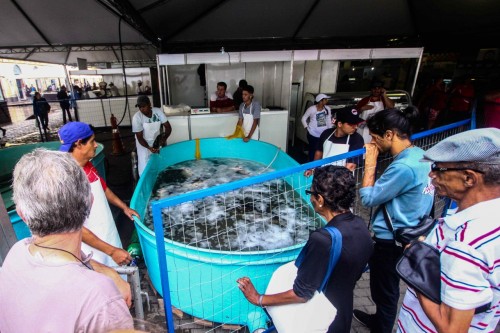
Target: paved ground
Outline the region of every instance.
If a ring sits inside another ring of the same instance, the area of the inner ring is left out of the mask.
[[[130,128],[122,128],[120,130],[126,153],[116,156],[111,154],[111,134],[109,130],[96,130],[97,141],[103,143],[105,156],[106,176],[109,187],[123,200],[128,203],[132,195],[135,184],[132,175],[131,154],[135,144]],[[40,141],[40,135],[33,120],[25,120],[31,113],[31,106],[19,107],[10,111],[15,113],[14,124],[2,125],[7,131],[6,137],[0,139],[1,146]],[[146,270],[142,267],[141,272],[143,290],[147,291],[150,297],[150,309],[145,305],[147,325],[147,330],[153,332],[164,332],[165,323],[162,300],[158,298],[145,276]],[[375,307],[370,297],[369,274],[365,273],[358,282],[354,294],[354,308],[371,313],[375,312]],[[192,323],[193,319],[185,316],[183,320],[175,319],[179,323],[183,322],[182,329],[176,329],[176,333],[223,332],[244,332],[246,329],[238,330],[234,329],[210,328],[188,323]],[[133,226],[121,212],[114,210],[114,215],[124,246],[128,245]],[[57,104],[52,106],[49,125],[51,131],[48,135],[50,140],[58,140],[56,133],[58,128],[62,125],[62,114]],[[304,162],[305,156],[301,147],[297,147],[291,150],[291,155],[300,162]],[[367,333],[369,331],[360,325],[357,321],[353,320],[351,332]],[[405,285],[401,283],[401,290],[402,296],[406,288]]]

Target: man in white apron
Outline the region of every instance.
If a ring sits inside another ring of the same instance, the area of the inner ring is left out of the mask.
[[[91,210],[88,219],[85,221],[82,236],[82,251],[87,254],[93,252],[93,259],[108,266],[115,266],[129,263],[132,259],[128,252],[122,248],[122,244],[109,205],[108,201],[117,207],[123,210],[124,214],[132,220],[134,215],[139,218],[139,214],[134,210],[130,208],[111,191],[104,181],[99,175],[90,160],[95,156],[97,145],[93,131],[88,124],[80,122],[69,122],[59,130],[59,135],[61,142],[60,151],[68,152],[84,170],[90,183],[93,196],[93,201]]]
[[[159,146],[164,146],[168,137],[170,136],[172,130],[171,126],[162,110],[159,108],[152,108],[151,103],[148,96],[142,95],[138,97],[136,107],[139,107],[139,111],[133,116],[132,123],[132,130],[135,134],[137,152],[138,162],[138,170],[139,176],[141,176],[151,154],[159,152],[159,147],[153,147],[155,141],[160,134],[162,124],[164,127],[164,134],[160,141]]]
[[[371,95],[360,100],[356,106],[356,110],[360,113],[360,117],[365,120],[374,114],[385,109],[394,108],[394,102],[387,95],[387,93],[383,86],[383,81],[373,81],[371,88]],[[362,135],[365,143],[371,143],[371,137],[368,128],[363,124],[358,127],[358,133]]]
[[[245,136],[242,140],[247,143],[251,139],[255,140],[259,140],[260,135],[259,128],[260,116],[261,110],[261,106],[259,102],[253,99],[254,88],[250,85],[245,86],[247,87],[242,88],[242,97],[243,101],[239,108],[239,119],[237,125],[242,127]]]
[[[358,116],[357,110],[350,107],[340,109],[336,110],[335,121],[335,127],[324,131],[321,135],[318,144],[316,152],[315,150],[314,160],[318,160],[338,155],[363,148],[364,142],[362,136],[355,131],[358,127],[358,124],[362,123],[364,120]],[[357,165],[358,158],[351,158],[349,159],[336,161],[330,164],[344,166],[353,172]],[[312,174],[312,170],[306,170],[304,175],[309,176]]]

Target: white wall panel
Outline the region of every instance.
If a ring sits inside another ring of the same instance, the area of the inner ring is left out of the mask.
[[[315,60],[319,60],[319,50],[296,50],[294,51],[293,52],[293,60],[296,61]]]
[[[206,67],[207,96],[208,100],[211,94],[215,92],[217,88],[217,82],[224,81],[227,85],[227,91],[232,94],[238,87],[238,81],[245,78],[245,64],[207,64]]]
[[[169,66],[167,67],[169,79],[170,104],[176,105],[182,103],[192,106],[205,106],[205,90],[203,86],[200,86],[200,80],[197,71],[199,65],[181,65],[179,66]]]
[[[157,60],[159,65],[182,65],[186,64],[185,54],[159,54]]]
[[[336,49],[332,50],[320,50],[320,60],[338,60],[359,59],[370,59],[370,55],[373,49]]]
[[[332,93],[336,91],[337,78],[338,76],[339,61],[327,60],[322,62],[321,74],[320,92]]]
[[[284,61],[292,61],[292,51],[257,51],[255,52],[241,52],[241,62],[263,62]]]

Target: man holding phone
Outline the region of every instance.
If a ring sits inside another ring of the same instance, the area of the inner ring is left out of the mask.
[[[359,113],[360,118],[366,120],[372,115],[382,110],[394,108],[395,103],[387,96],[387,92],[384,88],[384,83],[381,81],[373,81],[371,87],[371,94],[368,96],[360,100],[356,106],[356,109]],[[358,133],[362,135],[365,143],[366,144],[371,142],[371,137],[368,129],[365,124],[361,124],[358,128]]]

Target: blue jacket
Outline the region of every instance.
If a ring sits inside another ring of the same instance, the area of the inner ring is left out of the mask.
[[[399,154],[375,183],[374,186],[361,188],[360,193],[362,204],[368,207],[376,207],[385,203],[395,229],[403,227],[411,227],[417,225],[423,216],[430,213],[432,207],[434,194],[434,188],[430,182],[428,175],[430,171],[430,164],[425,162],[418,162],[423,156],[424,151],[420,148],[416,147],[412,147],[404,150]],[[372,226],[375,237],[382,239],[393,239],[392,233],[388,230],[384,219],[382,210],[378,210],[376,215],[373,219]]]

